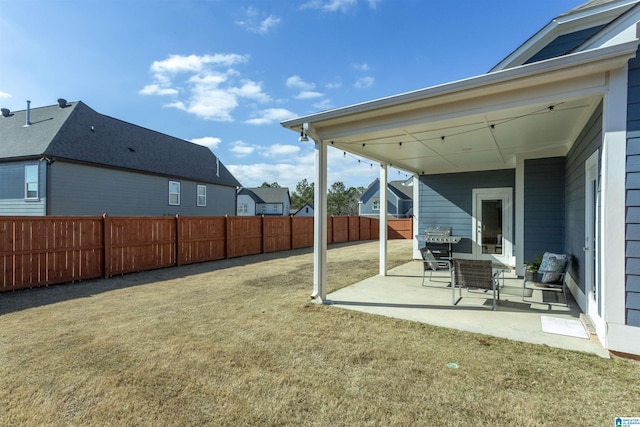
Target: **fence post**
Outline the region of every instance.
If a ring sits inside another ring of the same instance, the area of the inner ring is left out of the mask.
[[[104,244],[103,253],[103,259],[104,277],[109,279],[111,270],[111,228],[110,221],[106,212],[102,215],[103,221],[103,246]]]
[[[175,218],[176,218],[175,224],[176,228],[176,238],[175,249],[176,265],[180,267],[181,263],[180,250],[182,246],[182,230],[181,223],[182,223],[180,215],[176,214]]]
[[[261,253],[265,253],[265,244],[266,246],[265,237],[265,218],[264,214],[262,215],[261,216],[261,230],[262,244]]]
[[[290,246],[291,250],[295,249],[294,246],[294,215],[290,215]]]
[[[225,231],[224,250],[224,258],[227,259],[229,258],[229,250],[230,232],[230,228],[229,223],[230,219],[228,214],[225,214],[225,228],[224,233]]]

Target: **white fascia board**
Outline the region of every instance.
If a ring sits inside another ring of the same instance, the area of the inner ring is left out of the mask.
[[[609,47],[580,52],[551,59],[469,78],[401,94],[288,120],[280,123],[284,127],[299,132],[300,127],[305,123],[309,123],[309,127],[317,129],[321,122],[326,122],[334,120],[351,120],[356,115],[365,115],[396,107],[400,109],[419,102],[428,103],[434,105],[449,102],[455,98],[464,97],[469,98],[483,94],[504,90],[505,84],[510,83],[516,86],[522,80],[535,77],[550,76],[557,72],[570,71],[570,72],[599,73],[624,66],[629,59],[635,56],[638,43],[637,39],[626,43]]]
[[[624,14],[603,29],[580,47],[580,50],[586,50],[601,47],[605,47],[630,41],[636,38],[638,33],[637,26],[640,19],[640,6],[636,5],[635,7]]]

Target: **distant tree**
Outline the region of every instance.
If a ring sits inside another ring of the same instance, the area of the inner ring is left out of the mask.
[[[312,206],[314,205],[314,183],[310,183],[306,180],[308,179],[304,179],[298,183],[294,191],[291,195],[291,209],[294,211],[299,209],[303,207],[307,203]]]
[[[266,181],[262,183],[259,188],[281,188],[281,186],[277,183],[279,182],[267,183]]]
[[[329,215],[358,215],[358,208],[359,196],[365,190],[361,187],[356,188],[352,187],[346,188],[343,182],[336,182],[329,188],[327,199],[327,209]]]

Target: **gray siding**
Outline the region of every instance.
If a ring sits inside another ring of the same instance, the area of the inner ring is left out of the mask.
[[[362,202],[360,205],[359,210],[360,215],[365,216],[379,216],[380,212],[381,211],[373,209],[373,200],[380,200],[380,187],[379,182],[377,182],[370,186],[360,198]],[[412,201],[401,199],[392,190],[388,190],[387,195],[387,215],[401,218],[406,216],[405,215],[412,205]]]
[[[524,63],[527,64],[561,56],[569,53],[574,49],[582,44],[590,37],[599,31],[605,25],[601,25],[566,34],[559,36]]]
[[[31,161],[4,163],[0,163],[0,215],[9,216],[41,216],[46,214],[46,162],[41,162],[37,161]],[[39,200],[25,200],[25,177],[24,169],[26,164],[39,164]]]
[[[569,268],[569,273],[584,293],[585,285],[583,280],[585,272],[585,254],[583,250],[585,243],[585,162],[594,152],[600,148],[602,141],[602,105],[600,105],[589,121],[572,147],[566,157],[565,180],[565,252],[570,255],[571,260]]]
[[[165,215],[208,216],[235,215],[236,201],[236,188],[229,187],[120,170],[95,167],[79,164],[58,161],[51,165],[50,177],[51,181],[50,215],[100,215],[104,213],[116,216],[158,216]],[[170,180],[180,182],[180,206],[170,206],[168,200],[168,184]],[[196,188],[198,184],[207,186],[205,207],[197,206]]]
[[[502,170],[471,172],[450,174],[424,175],[420,176],[420,182],[419,229],[416,234],[423,234],[428,226],[452,227],[452,235],[461,236],[462,240],[454,248],[454,252],[465,253],[472,253],[472,217],[473,189],[484,188],[509,187],[515,188],[515,169],[510,169]]]
[[[563,157],[549,158],[526,160],[524,166],[524,261],[531,260],[537,254],[541,255],[546,251],[558,253],[564,252],[564,225],[565,161]]]
[[[640,327],[640,60],[636,58],[629,61],[627,122],[626,201],[626,304],[626,321],[628,325]]]

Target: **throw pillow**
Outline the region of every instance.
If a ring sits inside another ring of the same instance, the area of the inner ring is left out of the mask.
[[[557,254],[546,252],[543,257],[538,273],[542,274],[542,283],[554,283],[561,279],[561,275],[565,270],[568,260],[567,255],[563,254]]]

